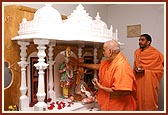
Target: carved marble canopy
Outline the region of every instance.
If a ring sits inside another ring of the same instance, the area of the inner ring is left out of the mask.
[[[33,20],[29,21],[28,20],[24,18],[20,24],[18,34],[18,36],[13,37],[12,40],[22,40],[27,41],[25,40],[40,39],[54,40],[61,41],[80,41],[97,42],[102,43],[109,40],[113,39],[117,39],[118,41],[117,28],[114,33],[113,30],[112,24],[109,30],[106,24],[106,23],[102,21],[100,16],[98,12],[97,15],[94,20],[87,12],[81,4],[78,5],[74,11],[70,14],[66,20],[62,20],[61,17],[60,13],[54,8],[53,8],[51,4],[46,4],[45,6],[37,10],[35,13]]]

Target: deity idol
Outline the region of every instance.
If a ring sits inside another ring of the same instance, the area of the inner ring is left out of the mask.
[[[61,74],[60,83],[63,90],[63,96],[65,97],[69,97],[67,96],[71,93],[69,92],[72,85],[73,79],[73,68],[71,64],[69,62],[71,54],[71,50],[70,47],[67,47],[65,54],[65,59],[64,61],[61,65],[59,69],[59,73]]]

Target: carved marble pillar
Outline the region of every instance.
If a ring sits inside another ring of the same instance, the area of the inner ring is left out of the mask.
[[[54,60],[53,62],[53,56],[52,58],[53,54],[53,46],[55,46],[55,42],[51,42],[49,45],[49,49],[47,50],[49,50],[48,54],[49,58],[48,62],[49,66],[49,77],[48,88],[49,86],[48,98],[51,98],[52,100],[56,100],[56,94],[53,89],[54,88],[53,73],[53,66],[55,62]]]
[[[21,68],[21,83],[20,90],[21,94],[20,99],[20,110],[23,110],[29,107],[29,98],[26,94],[28,88],[27,88],[26,73],[26,67],[28,64],[28,62],[26,60],[27,53],[26,52],[27,47],[25,46],[29,45],[29,42],[27,42],[17,41],[18,45],[20,45],[20,49],[21,51],[20,53],[21,61],[19,62],[18,63]]]
[[[38,51],[37,55],[39,59],[38,58],[38,63],[34,64],[34,66],[35,66],[38,71],[39,69],[38,76],[39,74],[38,79],[38,89],[37,96],[38,102],[39,103],[35,104],[34,110],[37,111],[46,111],[47,109],[47,105],[44,101],[46,95],[45,90],[44,72],[45,69],[47,69],[48,65],[49,64],[45,63],[46,52],[45,54],[45,52],[46,46],[44,46],[49,44],[49,40],[35,39],[34,40],[34,44],[36,44],[39,46],[37,47]]]

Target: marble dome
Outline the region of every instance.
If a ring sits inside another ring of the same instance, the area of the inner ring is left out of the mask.
[[[95,21],[94,22],[96,27],[97,25],[97,28],[102,29],[108,29],[107,26],[107,24],[103,21],[102,21],[100,16],[98,12],[96,18],[95,16]]]
[[[53,20],[55,21],[53,22],[62,23],[62,21],[61,14],[54,8],[53,8],[51,4],[46,4],[45,6],[37,10],[34,15],[34,20],[41,19],[45,19],[49,21],[50,19],[50,21]]]
[[[18,31],[19,35],[33,34],[37,33],[44,36],[44,37],[50,34],[53,36],[55,36],[52,34],[55,34],[59,32],[61,27],[62,27],[63,22],[61,16],[61,15],[56,9],[51,6],[51,4],[46,4],[44,7],[40,8],[35,12],[34,17],[32,21],[27,21],[25,18],[23,19],[21,25],[20,23],[19,33]]]

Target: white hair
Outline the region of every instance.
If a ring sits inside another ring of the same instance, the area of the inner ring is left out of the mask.
[[[119,52],[120,50],[120,45],[117,40],[110,40],[104,43],[107,44],[110,50],[111,48],[114,52],[115,51]]]

